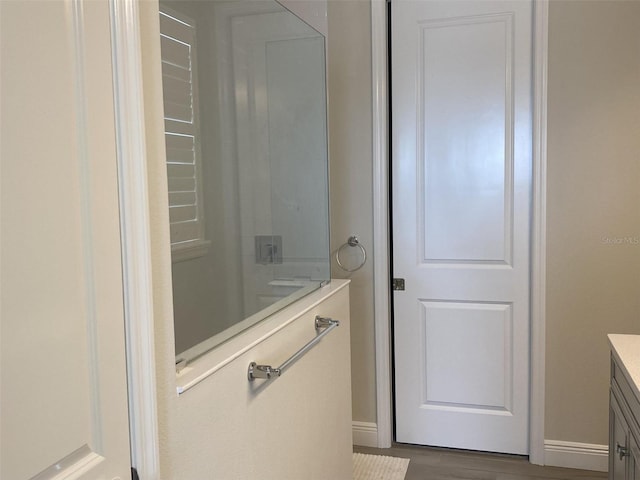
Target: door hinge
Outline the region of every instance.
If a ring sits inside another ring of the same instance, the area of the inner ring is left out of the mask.
[[[134,480],[140,480],[139,476],[135,467],[131,467],[131,479]]]
[[[395,292],[397,290],[404,291],[405,289],[405,279],[401,278],[393,278],[392,283],[392,288]]]

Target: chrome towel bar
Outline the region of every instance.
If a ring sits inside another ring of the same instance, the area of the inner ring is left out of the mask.
[[[339,321],[324,317],[316,316],[314,324],[317,335],[288,359],[279,367],[275,368],[269,365],[259,365],[252,361],[249,365],[247,374],[249,382],[258,379],[264,379],[269,380],[275,377],[281,376],[289,367],[303,356],[321,340],[325,336],[332,330],[340,325]]]

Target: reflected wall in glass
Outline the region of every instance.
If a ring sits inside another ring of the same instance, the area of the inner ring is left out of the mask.
[[[175,337],[177,358],[191,360],[329,281],[330,275],[328,215],[325,60],[324,37],[275,1],[199,1],[160,1],[160,22],[171,241]]]

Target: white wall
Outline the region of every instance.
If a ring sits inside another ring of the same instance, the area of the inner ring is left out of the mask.
[[[327,0],[279,0],[280,3],[309,24],[326,37],[328,34]]]
[[[375,359],[373,305],[372,140],[370,7],[370,1],[329,1],[328,6],[328,18],[329,28],[328,47],[329,133],[330,149],[331,249],[333,254],[354,233],[369,253],[368,261],[362,269],[352,274],[342,271],[333,258],[332,277],[351,279],[352,357],[353,404],[354,422],[376,423]]]
[[[549,14],[548,143],[547,291],[546,366],[546,439],[606,445],[608,437],[608,393],[609,369],[607,333],[640,333],[640,169],[640,1],[551,1]]]

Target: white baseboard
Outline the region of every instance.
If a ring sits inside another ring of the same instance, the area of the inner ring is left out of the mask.
[[[604,472],[608,471],[608,445],[591,444],[553,440],[545,440],[544,445],[544,465],[551,466]],[[353,445],[378,448],[377,423],[352,421]]]
[[[607,472],[608,470],[608,445],[589,444],[552,440],[545,440],[544,445],[544,462],[546,466],[551,466]]]
[[[352,421],[353,444],[356,445],[377,448],[378,446],[378,442],[377,423]]]

